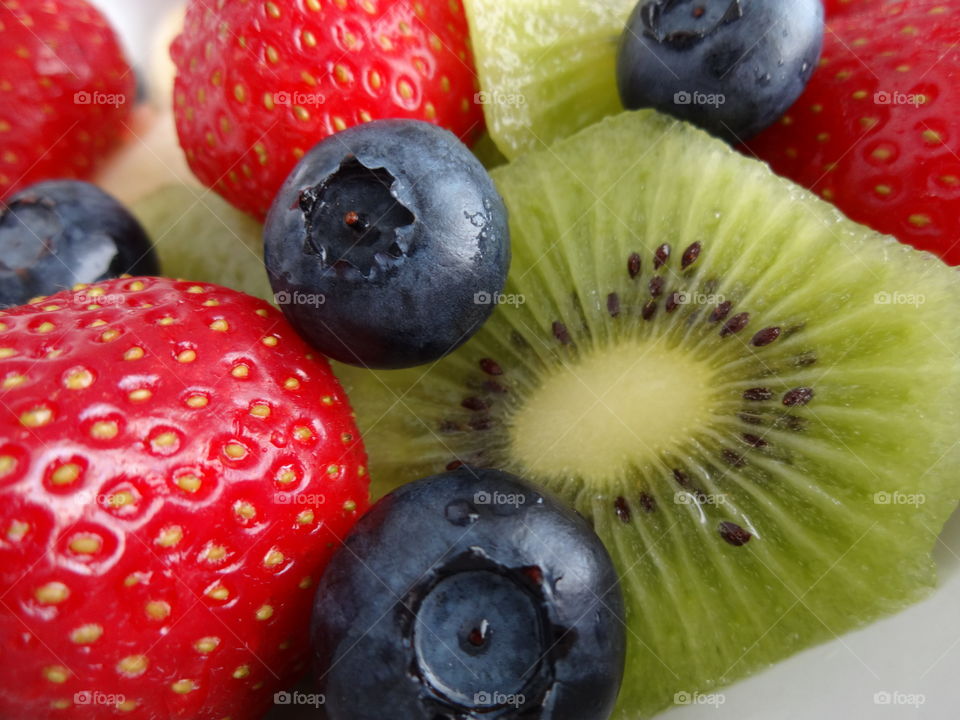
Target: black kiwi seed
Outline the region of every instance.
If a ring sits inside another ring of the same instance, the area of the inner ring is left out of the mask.
[[[626,499],[622,496],[618,496],[615,501],[614,505],[616,514],[621,521],[626,524],[631,521],[631,509]]]
[[[720,337],[726,337],[739,332],[745,328],[749,322],[750,318],[749,313],[739,313],[728,320],[720,332]]]
[[[652,297],[656,298],[662,295],[665,282],[663,276],[654,276],[649,283],[649,290]]]
[[[615,293],[610,293],[607,298],[607,309],[611,317],[615,318],[619,316],[620,312],[620,303],[619,296]]]
[[[700,254],[702,247],[700,242],[693,242],[684,252],[681,258],[681,267],[684,271],[697,260]]]
[[[732,309],[733,305],[732,301],[724,301],[714,309],[709,318],[710,322],[714,323],[718,323],[726,319]]]
[[[490,358],[484,358],[480,360],[480,366],[483,372],[488,375],[495,376],[503,375],[503,371],[501,366],[497,362]]]
[[[554,337],[564,345],[569,345],[571,342],[571,338],[568,330],[565,324],[559,321],[555,321],[552,325],[552,330]]]
[[[668,297],[665,304],[665,309],[667,313],[672,313],[680,306],[681,292],[672,292]]]
[[[465,464],[459,460],[454,460],[447,464],[446,469],[448,471],[453,471],[463,466]]]
[[[483,417],[472,420],[469,424],[472,429],[476,431],[486,431],[491,429],[494,424],[493,419],[489,417]]]
[[[806,405],[811,401],[814,396],[814,389],[807,387],[800,387],[789,391],[784,396],[783,401],[783,405],[788,407],[801,406]]]
[[[743,456],[729,449],[724,449],[722,452],[722,456],[729,465],[736,468],[742,467],[746,465],[746,461]]]
[[[767,401],[773,398],[773,392],[766,388],[761,388],[752,388],[744,391],[743,396],[745,400],[754,402]]]
[[[758,448],[768,447],[768,442],[764,439],[756,435],[745,433],[741,435],[744,442],[753,447]]]
[[[669,259],[671,252],[671,248],[669,244],[664,243],[655,250],[653,265],[655,270],[659,269],[664,266]]]
[[[753,337],[751,343],[756,347],[763,347],[769,345],[778,339],[781,334],[781,329],[778,327],[768,327],[756,333]]]
[[[494,380],[488,380],[483,384],[483,388],[487,393],[506,394],[508,391],[506,387],[500,383]]]
[[[682,488],[690,490],[692,487],[687,474],[682,470],[678,469],[674,469],[673,474],[676,481]]]
[[[732,522],[724,521],[719,524],[719,533],[724,540],[735,547],[739,547],[744,545],[751,539],[752,535],[742,527]]]
[[[641,492],[639,499],[641,507],[646,513],[653,513],[656,509],[656,501],[654,497],[645,492]]]
[[[644,306],[641,312],[642,318],[647,321],[651,320],[655,314],[657,308],[657,304],[655,300],[649,300]]]
[[[476,412],[483,411],[489,409],[489,405],[485,401],[478,397],[468,397],[462,401],[461,406],[466,409]]]
[[[631,279],[635,278],[640,274],[642,265],[641,256],[637,253],[633,253],[629,256],[627,266],[629,275]]]

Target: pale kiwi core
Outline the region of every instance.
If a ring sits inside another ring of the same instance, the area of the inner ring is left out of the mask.
[[[707,366],[692,359],[679,349],[668,349],[637,343],[627,343],[590,353],[576,362],[554,369],[510,417],[511,455],[527,471],[539,476],[588,478],[602,483],[624,477],[631,467],[641,467],[652,462],[665,451],[680,447],[708,422],[715,401],[711,372]]]

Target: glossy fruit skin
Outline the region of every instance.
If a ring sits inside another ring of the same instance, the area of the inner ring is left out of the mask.
[[[465,15],[460,0],[386,0],[210,3],[205,0],[190,0],[184,32],[170,49],[178,69],[175,85],[174,104],[178,132],[189,163],[198,178],[241,209],[263,219],[276,192],[299,159],[319,141],[339,131],[376,118],[408,118],[429,121],[451,130],[469,144],[483,131],[482,106],[474,101],[477,90]]]
[[[126,127],[135,99],[135,76],[125,58],[118,38],[103,16],[88,0],[20,0],[0,6],[0,81],[0,201],[33,182],[56,178],[89,178],[127,133]]]
[[[405,485],[379,501],[359,523],[332,560],[317,589],[313,631],[316,662],[314,673],[326,700],[322,716],[330,720],[375,720],[389,707],[393,716],[411,720],[450,717],[539,718],[543,720],[597,720],[609,717],[622,678],[625,648],[622,597],[616,572],[603,545],[582,516],[515,477],[499,471],[463,468]]]
[[[290,322],[316,349],[342,362],[376,368],[402,368],[430,362],[452,351],[477,331],[492,311],[505,283],[510,261],[509,231],[505,206],[483,166],[452,133],[422,121],[384,120],[363,124],[322,141],[299,163],[278,194],[265,225],[265,261],[277,301]],[[351,210],[372,226],[370,232],[348,226],[345,218]]]
[[[8,307],[24,304],[41,295],[50,295],[80,283],[93,283],[125,274],[138,275],[159,275],[160,269],[150,240],[134,216],[116,200],[92,184],[71,180],[42,182],[23,189],[0,206],[0,305]]]
[[[260,720],[276,691],[295,682],[308,654],[308,629],[314,586],[335,546],[367,506],[366,458],[346,399],[324,358],[314,356],[278,313],[264,302],[218,286],[154,278],[125,278],[62,294],[0,314],[0,399],[5,404],[0,423],[0,641],[4,674],[0,689],[0,718],[116,717],[137,719]]]
[[[960,133],[960,94],[956,69],[960,60],[960,7],[934,0],[863,3],[863,12],[852,11],[831,20],[820,68],[814,75],[805,93],[779,122],[747,144],[744,151],[767,162],[778,172],[830,201],[851,218],[920,249],[931,251],[953,266],[960,263],[960,161],[957,156]]]
[[[701,0],[641,0],[631,15],[621,39],[617,61],[617,83],[622,102],[628,109],[653,108],[684,119],[731,143],[742,142],[775,122],[802,92],[816,66],[823,42],[824,20],[822,0],[721,0],[706,3]]]

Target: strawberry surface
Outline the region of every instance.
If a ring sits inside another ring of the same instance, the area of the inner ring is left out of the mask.
[[[271,0],[267,2],[209,2],[193,0],[189,6],[184,31],[171,48],[177,67],[174,102],[179,139],[195,175],[239,208],[263,218],[277,190],[299,159],[321,139],[353,125],[380,118],[414,118],[442,125],[469,143],[483,130],[482,106],[474,102],[475,76],[462,0]]]
[[[0,200],[35,181],[58,178],[89,178],[124,135],[126,122],[135,100],[135,77],[122,52],[117,37],[101,13],[85,0],[5,0],[0,6],[0,138]]]
[[[960,7],[935,0],[916,0],[892,2],[861,0],[860,7],[833,19],[829,25],[821,64],[804,94],[780,122],[748,143],[747,150],[766,160],[777,171],[835,203],[848,216],[921,249],[933,251],[952,264],[960,264],[960,106]]]
[[[258,718],[267,709],[275,691],[292,683],[305,666],[313,588],[333,550],[367,505],[366,459],[348,402],[325,359],[315,356],[277,312],[262,301],[217,286],[151,278],[126,278],[58,294],[0,314],[0,662],[0,718],[195,718],[199,720]]]

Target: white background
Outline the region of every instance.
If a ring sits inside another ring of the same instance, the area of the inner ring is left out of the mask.
[[[673,720],[842,720],[866,718],[872,720],[958,720],[960,716],[960,514],[950,522],[935,552],[942,578],[942,586],[932,597],[900,614],[793,657],[752,678],[722,690],[722,705],[682,706],[663,715]],[[148,65],[153,51],[153,31],[169,10],[179,4],[179,0],[92,0],[105,10],[121,33],[130,58],[140,69]],[[923,705],[876,705],[876,693],[924,696]]]

